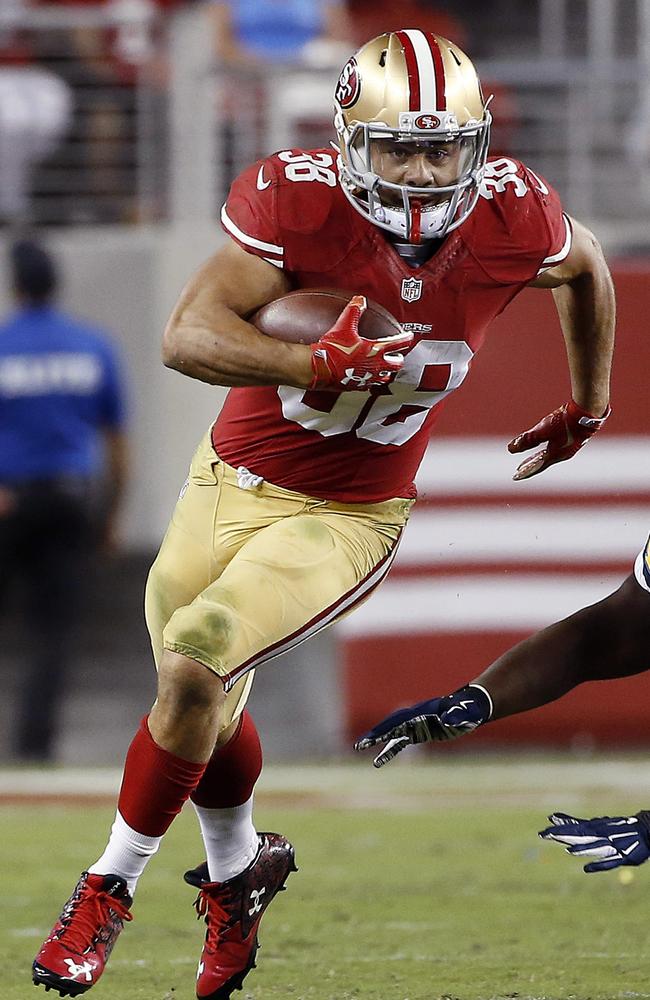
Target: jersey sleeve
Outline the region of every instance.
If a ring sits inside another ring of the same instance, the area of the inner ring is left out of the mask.
[[[254,164],[237,177],[232,185],[227,199],[221,211],[221,223],[226,233],[245,251],[260,257],[281,269],[285,262],[285,249],[278,221],[278,183],[275,165],[270,158]]]
[[[563,262],[569,254],[572,246],[572,229],[569,217],[563,212],[559,196],[555,190],[542,178],[529,169],[524,168],[539,205],[539,209],[547,228],[547,238],[544,245],[547,252],[541,261],[536,276],[541,274]]]
[[[336,266],[348,252],[351,238],[348,205],[337,182],[337,170],[332,150],[308,150],[292,149],[278,152],[248,168],[233,183],[221,217],[223,227],[230,237],[244,250],[260,257],[291,275],[301,271],[324,273]]]
[[[506,284],[528,284],[545,271],[564,261],[572,248],[572,231],[570,221],[563,211],[558,194],[543,178],[519,162],[505,158],[488,162],[480,193],[480,201],[486,201],[482,211],[476,213],[479,226],[475,240],[480,263],[493,280]]]

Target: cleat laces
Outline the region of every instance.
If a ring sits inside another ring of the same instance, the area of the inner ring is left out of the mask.
[[[222,904],[212,895],[201,889],[194,903],[197,913],[197,919],[204,918],[207,928],[205,946],[208,951],[216,951],[224,933],[232,927],[237,921],[236,915],[231,908],[234,901],[228,900]]]
[[[56,936],[60,939],[65,937],[65,946],[71,951],[82,954],[97,940],[106,940],[106,925],[111,922],[110,909],[122,920],[127,922],[132,920],[133,916],[125,903],[104,891],[89,893],[84,899],[83,895],[72,907],[66,924],[61,932]],[[101,924],[101,932],[97,935],[97,926]]]

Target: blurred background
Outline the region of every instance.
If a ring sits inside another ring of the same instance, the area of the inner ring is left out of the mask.
[[[558,189],[567,211],[592,226],[609,255],[618,292],[620,320],[611,417],[606,433],[574,460],[529,483],[512,483],[515,461],[505,450],[506,441],[567,398],[569,391],[562,341],[550,294],[525,292],[496,323],[467,383],[451,398],[435,430],[418,482],[421,497],[393,571],[377,595],[344,623],[258,673],[251,705],[269,758],[319,758],[347,754],[353,737],[396,705],[452,690],[519,638],[607,594],[626,576],[650,529],[650,438],[648,404],[650,285],[650,4],[645,0],[512,0],[436,2],[211,2],[131,0],[56,2],[0,0],[0,314],[7,319],[14,308],[9,252],[16,239],[36,236],[58,264],[60,309],[111,337],[121,372],[128,470],[110,546],[96,547],[84,571],[83,595],[75,619],[56,732],[41,760],[81,764],[119,764],[134,728],[154,697],[153,667],[142,612],[143,585],[197,442],[222,403],[223,392],[164,370],[159,358],[162,329],[181,288],[196,266],[225,241],[217,219],[229,182],[248,162],[277,149],[330,143],[333,83],[351,51],[382,30],[418,26],[451,37],[474,58],[495,118],[493,152],[522,159]],[[576,753],[649,744],[650,679],[643,677],[582,690],[555,705],[481,730],[471,747],[570,748]],[[23,614],[25,593],[0,564],[0,755],[6,763],[25,757],[12,739],[27,657],[41,640]]]

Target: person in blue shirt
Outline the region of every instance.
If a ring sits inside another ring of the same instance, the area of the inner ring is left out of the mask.
[[[10,254],[13,291],[17,308],[0,326],[0,604],[8,586],[22,576],[26,585],[26,612],[29,638],[34,650],[23,672],[13,743],[15,756],[43,761],[53,757],[59,712],[67,673],[69,640],[79,614],[79,596],[88,554],[98,543],[107,548],[114,546],[116,516],[125,481],[126,459],[123,395],[115,349],[105,334],[55,308],[59,280],[56,265],[48,252],[36,242],[25,240],[15,243]]]
[[[216,51],[220,61],[231,67],[253,68],[275,63],[283,64],[302,61],[310,44],[318,40],[336,43],[349,42],[351,27],[345,4],[337,0],[228,0],[211,4],[210,11],[213,22]]]

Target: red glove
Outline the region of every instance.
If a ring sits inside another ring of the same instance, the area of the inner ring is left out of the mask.
[[[612,410],[608,407],[604,415],[598,419],[570,400],[538,422],[535,426],[514,438],[508,445],[509,453],[520,453],[547,441],[546,448],[527,459],[519,465],[513,479],[517,481],[532,477],[555,463],[572,458],[603,425]]]
[[[353,297],[344,309],[333,327],[311,346],[314,376],[309,389],[344,391],[365,390],[387,384],[403,366],[404,359],[400,350],[409,346],[413,339],[413,333],[405,333],[374,341],[359,336],[358,327],[361,316],[367,307],[366,296],[358,295]]]

